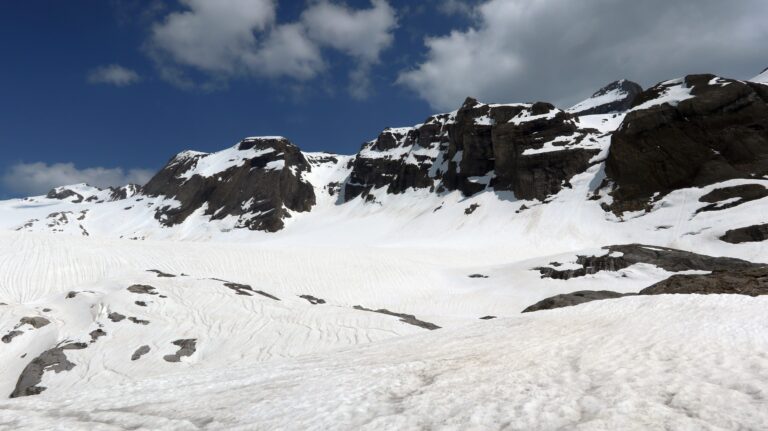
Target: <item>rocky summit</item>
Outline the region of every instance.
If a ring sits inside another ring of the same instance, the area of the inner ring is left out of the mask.
[[[178,205],[157,208],[155,218],[167,226],[181,223],[197,210],[212,220],[233,217],[237,218],[236,227],[273,232],[282,228],[284,219],[290,216],[290,211],[302,212],[309,211],[316,201],[312,186],[302,176],[312,169],[301,151],[287,139],[280,137],[259,137],[245,139],[232,148],[210,154],[189,151],[176,155],[144,187],[143,192],[149,196],[163,196],[178,201]]]

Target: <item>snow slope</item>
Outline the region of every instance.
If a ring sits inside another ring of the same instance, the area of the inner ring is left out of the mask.
[[[750,80],[750,81],[755,82],[768,84],[768,69],[767,69],[762,72],[762,73],[751,79]]]
[[[85,185],[58,187],[50,195],[0,201],[0,399],[12,394],[40,394],[0,401],[0,429],[490,429],[765,429],[768,425],[768,323],[764,311],[768,299],[731,296],[675,296],[629,297],[522,315],[522,309],[554,295],[584,290],[638,291],[675,274],[644,263],[565,280],[542,278],[539,267],[577,268],[579,256],[602,256],[606,245],[641,243],[768,263],[766,242],[727,243],[719,239],[727,230],[765,223],[768,197],[714,203],[700,199],[715,190],[750,184],[768,187],[768,178],[738,179],[654,197],[648,210],[618,216],[604,208],[613,198],[604,191],[611,133],[622,123],[626,112],[573,118],[590,136],[567,145],[596,150],[588,168],[544,200],[526,200],[488,186],[493,172],[475,179],[489,187],[477,194],[411,188],[393,195],[383,185],[345,203],[343,197],[355,156],[303,152],[311,170],[302,175],[314,188],[316,203],[309,212],[289,212],[284,229],[274,233],[236,229],[237,216],[213,220],[202,207],[178,225],[164,226],[156,219],[157,209],[177,206],[176,200],[139,194],[135,188],[101,190]],[[212,178],[223,169],[241,166],[262,150],[229,150],[210,154],[185,152],[177,160],[195,159],[182,175]],[[412,162],[442,156],[436,147],[415,148],[405,144],[412,128],[386,130],[396,141],[390,150],[373,151],[369,141],[362,153]],[[679,102],[693,96],[682,80],[662,82],[663,92],[642,106]],[[567,136],[528,150],[534,154],[563,151]],[[528,114],[510,121],[537,120]]]
[[[768,299],[733,296],[662,296],[625,298],[480,323],[455,331],[437,331],[366,346],[261,365],[172,375],[129,383],[122,387],[73,391],[64,398],[44,396],[0,402],[0,422],[8,429],[22,426],[29,429],[202,429],[600,429],[765,429],[768,425],[766,394],[768,390],[768,320],[765,313]]]

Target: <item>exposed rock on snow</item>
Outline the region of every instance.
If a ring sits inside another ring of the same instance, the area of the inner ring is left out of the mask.
[[[132,285],[127,288],[129,292],[138,294],[159,295],[157,291],[153,286],[145,285]]]
[[[386,309],[371,309],[358,305],[357,305],[352,308],[359,310],[373,312],[392,316],[399,317],[402,322],[412,325],[420,327],[431,330],[440,329],[440,327],[432,323],[423,321],[418,319],[413,315],[406,314],[393,312]]]
[[[768,197],[768,188],[759,184],[744,184],[741,185],[716,189],[699,198],[699,202],[706,202],[711,204],[699,209],[698,212],[715,211],[731,208],[742,204],[748,202]]]
[[[625,111],[631,108],[635,97],[643,92],[643,88],[638,84],[628,80],[619,80],[611,83],[597,91],[589,98],[579,103],[568,109],[568,112],[574,115],[579,116],[601,114],[606,114]]]
[[[255,290],[249,285],[242,284],[230,282],[225,282],[224,285],[234,291],[239,295],[252,296],[252,292],[258,294],[273,300],[280,301],[280,299],[270,294],[260,290]]]
[[[143,345],[138,348],[134,352],[131,357],[131,361],[135,361],[139,359],[144,355],[150,352],[151,348],[147,345]]]
[[[715,271],[710,274],[676,274],[667,279],[642,290],[638,294],[645,295],[670,294],[736,294],[752,296],[768,295],[768,266],[750,268]]]
[[[761,178],[768,173],[768,86],[720,78],[713,75],[689,75],[683,79],[664,82],[645,91],[635,98],[632,111],[627,114],[622,124],[613,135],[609,154],[606,164],[606,173],[614,184],[612,210],[617,213],[646,209],[651,198],[665,195],[673,190],[690,187],[699,187],[735,178]]]
[[[639,263],[649,264],[672,272],[691,271],[715,271],[750,268],[758,265],[744,260],[724,257],[714,257],[663,247],[638,244],[630,244],[626,245],[616,245],[603,247],[608,253],[596,256],[578,256],[575,264],[576,268],[557,269],[561,264],[556,262],[550,267],[533,268],[541,273],[542,278],[551,278],[564,280],[596,273],[602,271],[617,271]]]
[[[755,225],[729,230],[720,239],[723,241],[734,244],[738,244],[748,242],[760,242],[768,239],[768,224],[761,224],[759,225]]]
[[[545,299],[524,309],[523,313],[567,307],[576,305],[597,300],[610,299],[622,297],[627,295],[611,291],[591,291],[587,290],[558,295]]]
[[[11,342],[14,338],[25,333],[22,331],[16,330],[12,330],[9,332],[0,339],[2,342],[7,344]]]
[[[151,269],[147,271],[150,272],[152,272],[157,274],[157,276],[162,278],[163,277],[168,278],[172,278],[177,276],[175,275],[163,272],[159,270],[153,269]]]
[[[314,188],[302,176],[311,169],[302,152],[286,139],[277,137],[247,138],[232,148],[211,154],[184,152],[177,155],[144,186],[144,193],[150,196],[161,196],[178,200],[178,206],[166,205],[157,210],[155,217],[167,227],[184,222],[192,213],[199,210],[211,220],[220,220],[234,215],[237,221],[237,227],[273,232],[282,229],[284,218],[290,217],[289,211],[308,212],[315,203]]]
[[[180,362],[181,358],[190,356],[195,353],[197,340],[195,339],[180,339],[172,342],[172,344],[179,347],[176,353],[163,356],[163,359],[168,362]]]
[[[36,395],[46,390],[46,387],[38,386],[42,381],[43,375],[46,371],[53,371],[57,373],[68,371],[75,367],[75,364],[68,360],[65,353],[66,350],[77,350],[87,348],[86,343],[67,343],[47,350],[30,362],[25,368],[19,378],[15,389],[10,395],[11,398]]]
[[[312,304],[313,305],[325,304],[326,302],[325,300],[311,295],[299,295],[299,297],[306,300]]]

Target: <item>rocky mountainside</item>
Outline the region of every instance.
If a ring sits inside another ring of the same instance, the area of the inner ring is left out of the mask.
[[[164,225],[169,226],[184,222],[192,213],[198,211],[214,220],[232,216],[237,218],[236,227],[273,232],[283,228],[283,219],[290,216],[289,211],[308,212],[315,203],[314,189],[302,176],[311,169],[302,152],[287,139],[280,137],[258,137],[245,139],[232,148],[210,154],[195,152],[186,152],[176,155],[143,187],[143,193],[148,196],[161,196],[179,201],[178,205],[166,205],[156,209],[155,217]]]
[[[578,116],[613,113],[614,112],[623,112],[631,108],[634,100],[639,94],[643,92],[643,88],[638,84],[634,82],[626,80],[620,80],[611,83],[597,91],[589,98],[579,103],[568,109],[569,113]]]
[[[739,81],[710,75],[690,75],[684,78],[663,82],[643,91],[638,84],[625,80],[615,81],[566,111],[547,103],[485,104],[469,97],[457,111],[435,115],[412,127],[387,128],[352,156],[304,153],[284,137],[249,137],[231,148],[210,154],[188,151],[176,155],[145,185],[103,191],[84,185],[54,188],[46,197],[30,197],[25,208],[37,208],[44,200],[66,202],[67,206],[56,212],[14,211],[14,217],[31,216],[16,221],[18,230],[87,233],[105,230],[92,225],[92,220],[111,218],[111,234],[136,239],[155,237],[165,229],[176,232],[249,230],[271,232],[281,231],[300,215],[333,212],[344,215],[344,208],[357,201],[375,208],[396,207],[419,195],[419,202],[436,210],[448,201],[477,200],[487,192],[500,201],[520,203],[515,212],[563,199],[588,201],[621,220],[628,214],[652,211],[661,198],[677,190],[695,189],[732,180],[762,181],[768,173],[768,86],[758,82]],[[762,184],[738,184],[709,195],[709,212],[764,197]],[[122,200],[121,225],[103,212]],[[480,205],[479,201],[463,209],[469,215]],[[573,182],[577,176],[582,185],[575,190]]]
[[[612,83],[567,111],[545,102],[488,104],[469,98],[456,111],[435,115],[411,127],[387,128],[353,155],[303,152],[284,137],[252,137],[212,154],[188,151],[175,155],[147,184],[101,189],[84,184],[58,187],[46,195],[0,201],[0,427],[153,429],[250,428],[255,423],[274,428],[332,428],[356,415],[355,428],[465,427],[469,413],[484,429],[509,422],[510,411],[529,416],[512,428],[643,428],[679,428],[766,429],[768,346],[765,307],[768,295],[768,84],[692,74],[642,90],[626,80]],[[432,422],[424,422],[424,407],[449,402],[452,407]],[[553,423],[550,418],[565,414],[573,419]],[[406,411],[417,412],[409,423],[401,420]],[[627,411],[637,417],[626,427]]]

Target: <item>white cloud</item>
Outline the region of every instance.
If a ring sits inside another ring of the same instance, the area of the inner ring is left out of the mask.
[[[444,14],[449,15],[465,15],[469,16],[472,15],[474,8],[474,4],[470,3],[465,0],[442,0],[438,5],[438,11]]]
[[[272,0],[182,0],[182,3],[190,10],[168,14],[162,22],[157,23],[152,27],[151,38],[152,47],[170,56],[171,61],[181,65],[190,66],[210,73],[232,73],[239,65],[244,55],[256,49],[257,43],[254,32],[263,30],[275,20],[275,8]]]
[[[380,52],[391,45],[394,38],[392,32],[396,25],[395,13],[391,6],[384,0],[372,0],[372,9],[354,10],[347,7],[324,1],[314,4],[302,13],[301,20],[312,40],[320,44],[331,47],[366,62],[373,62],[378,61]]]
[[[354,9],[324,0],[312,2],[301,15],[299,21],[291,23],[276,23],[274,0],[181,0],[187,10],[170,14],[152,27],[148,48],[157,63],[164,79],[184,87],[194,86],[186,70],[202,71],[211,81],[218,82],[241,76],[289,77],[301,81],[313,78],[329,68],[322,54],[323,48],[334,49],[351,57],[357,62],[357,69],[350,74],[356,85],[366,85],[367,79],[359,79],[363,71],[367,73],[372,65],[378,62],[381,51],[391,46],[396,20],[395,12],[385,0],[371,0],[372,6],[367,9]]]
[[[152,177],[153,171],[146,169],[132,169],[95,167],[79,169],[72,163],[59,163],[49,164],[41,162],[33,163],[18,163],[8,168],[1,178],[2,184],[7,191],[17,194],[31,195],[44,194],[54,187],[80,183],[86,183],[98,187],[119,186],[131,183],[143,185]]]
[[[307,38],[304,27],[299,24],[287,24],[276,27],[271,31],[258,51],[243,53],[243,60],[248,69],[256,73],[271,77],[282,76],[289,76],[300,80],[312,78],[326,67],[318,47]]]
[[[354,10],[324,0],[311,6],[301,15],[301,21],[311,39],[322,45],[343,52],[357,60],[357,65],[349,74],[350,81],[349,90],[353,98],[364,99],[368,97],[370,90],[370,74],[373,65],[379,62],[380,53],[391,45],[394,39],[393,32],[397,25],[397,21],[394,9],[385,0],[372,0],[372,9]]]
[[[102,66],[97,68],[89,72],[87,79],[89,83],[96,84],[107,84],[121,87],[133,84],[140,81],[140,76],[134,71],[121,66],[117,64],[110,64],[112,65]]]
[[[474,96],[486,101],[523,101],[546,100],[565,105],[574,102],[612,80],[623,78],[636,80],[645,85],[690,73],[709,72],[745,78],[754,74],[760,63],[765,61],[765,42],[768,38],[768,27],[764,22],[768,12],[768,2],[761,0],[743,0],[736,2],[723,2],[719,0],[681,1],[655,0],[488,0],[474,9],[475,20],[470,29],[424,40],[427,50],[425,60],[415,68],[401,73],[398,82],[412,89],[436,109],[444,110],[455,109],[466,96]]]

